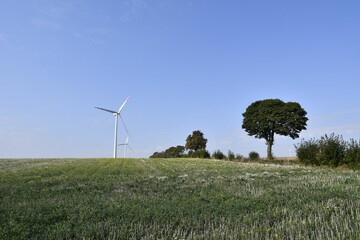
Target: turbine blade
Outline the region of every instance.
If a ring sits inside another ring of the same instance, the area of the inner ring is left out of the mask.
[[[125,129],[128,136],[129,138],[129,134],[130,135],[128,130],[123,119],[121,115],[119,115]]]
[[[118,114],[118,112],[111,110],[106,109],[98,107],[95,107],[95,108],[105,111],[115,114]]]
[[[127,144],[127,145],[132,152],[135,153],[133,149],[132,149],[130,145]]]
[[[127,102],[129,98],[128,96],[126,99],[119,109],[120,110],[116,113],[120,114],[120,113],[124,107]]]

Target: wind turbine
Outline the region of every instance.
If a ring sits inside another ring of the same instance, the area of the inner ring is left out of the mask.
[[[129,139],[129,135],[128,137],[127,135],[126,142],[118,145],[119,146],[124,146],[124,158],[126,158],[127,148],[128,146],[133,153],[134,151],[133,150],[128,143]]]
[[[121,106],[118,111],[110,110],[104,108],[96,107],[95,108],[108,112],[112,113],[115,117],[115,125],[114,142],[114,148],[113,157],[116,158],[117,156],[117,146],[118,146],[117,142],[118,124],[118,117],[119,117],[122,110],[127,102],[129,98],[128,96]]]
[[[128,144],[130,136],[129,132],[122,117],[121,116],[120,114],[120,118],[126,131],[127,135],[127,137],[125,143],[120,144],[117,146],[124,146],[124,158],[126,158],[127,148],[128,146],[132,152],[133,152],[133,151],[129,144]]]

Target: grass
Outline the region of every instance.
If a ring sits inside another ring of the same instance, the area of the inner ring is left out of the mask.
[[[0,160],[0,239],[360,239],[360,172],[326,168],[314,168],[297,165],[284,165],[256,163],[238,163],[223,161],[192,159],[44,159],[33,160]]]

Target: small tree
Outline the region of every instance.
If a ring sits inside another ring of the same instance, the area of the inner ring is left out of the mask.
[[[234,152],[233,152],[230,150],[228,150],[228,156],[227,157],[229,161],[230,159],[230,161],[235,159],[235,155]]]
[[[345,156],[346,150],[346,143],[343,139],[341,135],[335,135],[333,132],[330,136],[326,134],[320,138],[319,143],[319,151],[318,156],[319,162],[323,165],[329,165],[335,167],[339,166],[340,164],[343,160]]]
[[[265,100],[257,101],[248,106],[246,110],[243,114],[244,117],[242,127],[250,136],[254,136],[257,138],[266,140],[267,148],[267,156],[270,160],[272,157],[272,147],[274,143],[274,138],[275,134],[286,136],[289,136],[294,139],[299,137],[299,133],[306,128],[306,124],[308,119],[306,116],[306,111],[301,107],[299,103],[291,102],[286,103],[279,99],[267,99]]]
[[[222,151],[221,150],[217,150],[213,152],[212,157],[212,158],[222,160],[220,159],[224,159],[226,157]]]
[[[260,158],[260,157],[259,153],[258,153],[254,151],[253,151],[249,153],[249,158],[252,160],[259,160]]]
[[[315,165],[320,165],[320,163],[318,159],[319,147],[319,141],[315,139],[312,139],[305,141],[303,138],[302,141],[296,145],[295,144],[296,154],[300,161],[306,164]]]
[[[346,164],[348,164],[350,168],[360,168],[360,141],[357,141],[353,139],[351,139],[350,142],[347,143],[346,151],[343,163]]]
[[[198,131],[193,131],[192,135],[189,135],[186,140],[186,143],[185,148],[188,150],[193,151],[204,150],[206,149],[207,141],[208,141],[205,137],[204,139],[204,135],[201,131],[197,130]]]

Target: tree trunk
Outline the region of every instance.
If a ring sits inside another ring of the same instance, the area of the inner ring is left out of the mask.
[[[269,135],[268,139],[266,139],[267,141],[267,159],[273,159],[272,148],[272,147],[274,143],[274,137],[275,133],[272,131]]]
[[[272,151],[273,142],[271,141],[267,141],[267,159],[272,159],[273,158]]]

